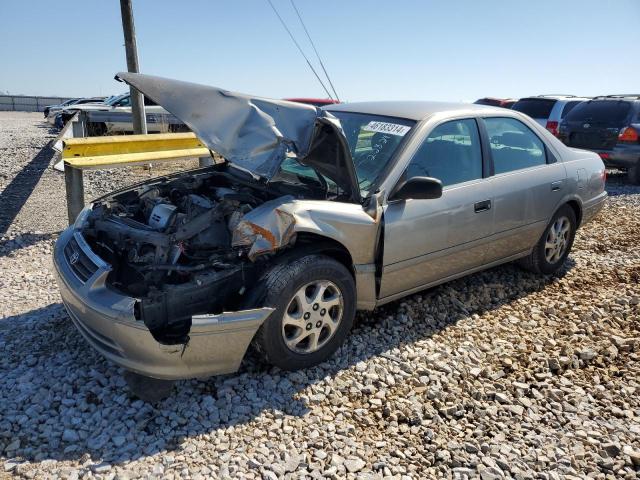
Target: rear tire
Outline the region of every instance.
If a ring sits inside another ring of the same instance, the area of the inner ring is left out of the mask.
[[[561,268],[564,264],[570,252],[575,236],[577,225],[575,213],[570,206],[565,204],[559,208],[530,254],[519,261],[520,266],[535,273],[544,274],[552,274]]]
[[[356,292],[354,278],[347,268],[336,260],[323,255],[307,255],[297,259],[288,258],[272,268],[264,277],[260,285],[260,293],[254,297],[260,306],[272,306],[275,310],[260,328],[254,340],[255,347],[267,362],[284,370],[292,371],[317,365],[330,357],[344,341],[352,327],[356,309]]]
[[[639,159],[637,164],[632,167],[629,168],[627,172],[628,178],[631,183],[635,185],[640,185],[640,159]]]

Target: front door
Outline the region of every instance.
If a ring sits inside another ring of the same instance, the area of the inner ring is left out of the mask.
[[[489,179],[483,178],[483,160],[477,124],[474,119],[462,119],[445,122],[435,127],[415,154],[403,175],[402,180],[417,176],[435,177],[443,182],[443,196],[438,199],[395,201],[391,200],[384,210],[384,253],[380,297],[383,298],[431,284],[484,264],[486,241],[493,228],[492,194],[489,185]]]

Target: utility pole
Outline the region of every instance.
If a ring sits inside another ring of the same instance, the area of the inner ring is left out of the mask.
[[[127,65],[128,72],[139,73],[137,49],[131,0],[120,0],[122,22],[124,34]],[[134,133],[139,134],[147,134],[146,116],[145,116],[143,95],[131,85],[130,90]]]

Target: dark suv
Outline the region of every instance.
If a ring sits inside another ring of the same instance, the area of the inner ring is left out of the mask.
[[[640,95],[611,95],[603,97],[596,97],[577,106],[564,118],[559,128],[559,137],[567,146],[591,150],[599,154],[606,166],[627,169],[630,180],[636,184],[640,184]]]

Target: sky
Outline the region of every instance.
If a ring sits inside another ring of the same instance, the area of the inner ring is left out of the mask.
[[[581,95],[640,93],[640,58],[636,50],[640,42],[640,0],[538,0],[534,1],[414,0],[294,0],[320,53],[342,101],[385,100],[430,100],[471,101],[485,96],[510,97],[557,93]],[[322,88],[265,0],[133,0],[140,67],[141,72],[216,86],[235,91],[276,98],[289,97],[327,97]],[[115,73],[126,69],[119,0],[0,0],[0,92],[33,95],[85,96],[119,94],[128,88],[112,79]],[[318,64],[289,0],[272,0],[314,65]]]

